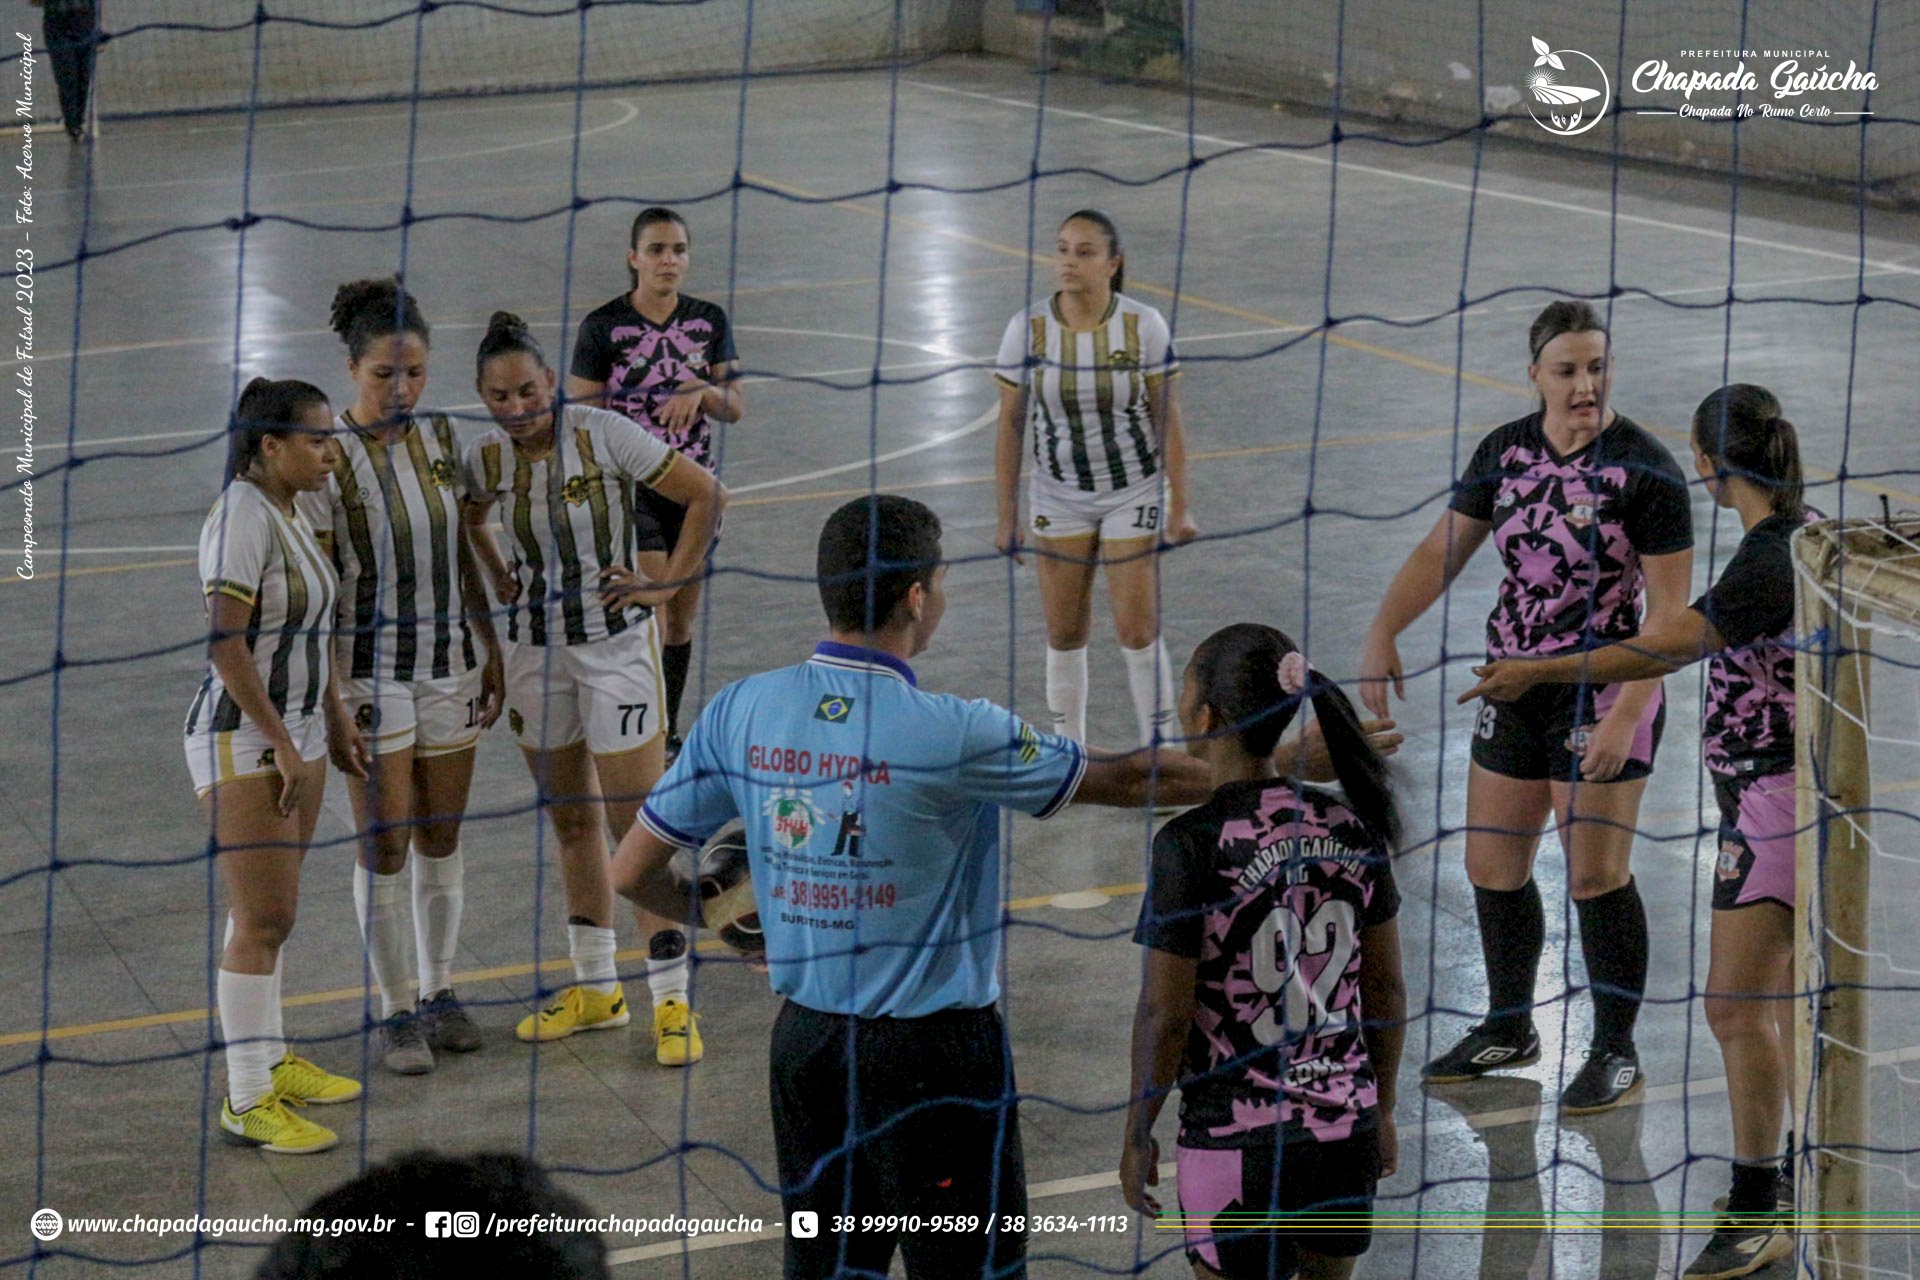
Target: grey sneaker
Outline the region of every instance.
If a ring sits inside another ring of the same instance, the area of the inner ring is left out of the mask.
[[[465,1053],[480,1049],[484,1042],[478,1028],[460,1004],[451,988],[446,988],[419,1002],[418,1014],[432,1048],[448,1052]]]
[[[411,1010],[399,1010],[381,1024],[382,1059],[387,1069],[401,1075],[418,1075],[432,1072],[435,1063],[418,1015]]]

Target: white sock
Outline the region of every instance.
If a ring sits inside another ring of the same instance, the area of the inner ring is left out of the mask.
[[[1087,651],[1085,647],[1071,650],[1059,650],[1048,646],[1046,665],[1046,699],[1053,723],[1053,733],[1083,744],[1086,739],[1086,713],[1089,685]]]
[[[217,974],[217,1001],[223,1036],[226,1043],[227,1097],[236,1114],[251,1108],[273,1091],[271,1072],[283,1054],[270,1029],[279,1009],[274,976],[233,973],[222,968]]]
[[[647,979],[653,1004],[656,1008],[669,999],[675,999],[688,1004],[691,947],[690,940],[687,949],[678,957],[668,960],[657,960],[650,957],[647,961]]]
[[[615,961],[616,942],[615,931],[611,928],[568,924],[569,948],[577,983],[604,995],[613,993],[619,983]]]
[[[353,874],[353,887],[356,910],[374,981],[380,989],[383,1019],[398,1011],[412,1008],[412,1001],[408,998],[404,940],[399,905],[402,885],[400,873],[384,874],[370,872],[356,861]]]
[[[1140,649],[1122,649],[1143,747],[1151,745],[1157,733],[1164,741],[1173,725],[1177,697],[1167,650],[1163,639],[1157,639],[1150,645]]]
[[[272,987],[272,999],[263,1046],[272,1050],[271,1064],[277,1065],[286,1055],[286,1049],[283,1019],[282,978],[285,946],[276,952],[275,967],[271,975]],[[226,920],[221,955],[230,946],[235,930],[234,918],[229,911]]]
[[[420,994],[424,999],[450,987],[450,971],[456,950],[464,898],[464,857],[458,845],[443,858],[426,858],[415,849],[410,859],[412,870],[411,882]]]

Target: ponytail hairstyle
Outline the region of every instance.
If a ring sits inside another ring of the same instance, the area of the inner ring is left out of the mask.
[[[1796,429],[1784,418],[1781,404],[1771,392],[1755,384],[1730,384],[1717,389],[1702,401],[1694,414],[1692,436],[1695,447],[1713,463],[1721,481],[1734,475],[1769,491],[1774,513],[1798,517],[1804,514],[1804,480]]]
[[[1100,229],[1108,242],[1110,256],[1119,260],[1110,284],[1112,291],[1117,294],[1124,291],[1124,276],[1125,264],[1121,238],[1115,222],[1107,213],[1097,209],[1085,208],[1069,214],[1060,225],[1062,229],[1068,223],[1076,220],[1088,222]]]
[[[391,278],[360,280],[338,286],[331,305],[330,326],[346,345],[351,361],[358,362],[376,340],[410,332],[419,337],[423,345],[430,345],[430,331],[416,298],[403,287],[399,275]]]
[[[686,235],[690,245],[691,235],[687,222],[675,209],[659,206],[653,206],[642,210],[635,218],[630,229],[630,251],[637,251],[642,234],[648,227],[664,223],[677,224]],[[630,289],[637,289],[639,282],[638,271],[629,264]]]
[[[310,383],[298,380],[273,380],[257,376],[245,386],[230,420],[228,457],[225,478],[227,484],[249,470],[260,454],[261,442],[269,436],[282,438],[305,429],[300,420],[305,411],[316,405],[324,407],[329,403],[325,393]]]
[[[1293,696],[1282,689],[1279,670],[1282,659],[1300,651],[1292,639],[1272,626],[1239,622],[1215,632],[1197,647],[1187,668],[1204,704],[1213,708],[1242,749],[1258,760],[1270,756],[1305,700],[1311,700],[1349,808],[1390,853],[1397,847],[1403,827],[1386,762],[1374,751],[1346,694],[1332,681],[1309,666],[1303,692]]]
[[[532,355],[541,369],[548,368],[543,349],[520,317],[508,311],[497,311],[492,314],[476,354],[476,376],[482,376],[489,361],[499,356],[522,352]]]
[[[1598,332],[1608,336],[1608,331],[1600,316],[1591,304],[1583,300],[1562,299],[1549,304],[1536,316],[1529,329],[1530,363],[1537,364],[1546,345],[1559,336],[1570,333]]]

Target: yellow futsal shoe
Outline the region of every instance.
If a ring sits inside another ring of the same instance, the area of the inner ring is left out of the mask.
[[[628,1025],[631,1011],[617,982],[612,993],[603,994],[578,985],[567,988],[546,1008],[521,1020],[516,1029],[518,1039],[529,1042],[546,1042],[565,1038],[579,1031],[609,1029]]]
[[[663,1066],[684,1066],[699,1062],[703,1056],[703,1045],[697,1027],[697,1018],[684,1000],[670,998],[655,1006],[653,1024],[657,1061]]]
[[[284,1098],[298,1103],[328,1105],[348,1102],[359,1098],[364,1090],[358,1081],[331,1073],[288,1050],[285,1058],[272,1069],[272,1080],[275,1091]]]
[[[294,1109],[306,1105],[297,1099],[270,1094],[248,1110],[237,1114],[232,1109],[230,1100],[223,1099],[220,1121],[221,1136],[228,1144],[257,1148],[269,1152],[285,1154],[312,1154],[328,1150],[337,1144],[337,1135],[331,1130],[300,1117]]]

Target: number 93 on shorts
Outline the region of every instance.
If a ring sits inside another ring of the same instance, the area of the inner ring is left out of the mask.
[[[587,644],[542,646],[510,644],[505,663],[507,721],[517,743],[526,750],[555,750],[585,741],[592,755],[611,755],[643,747],[662,733],[664,709],[657,624],[652,616],[617,633]]]

